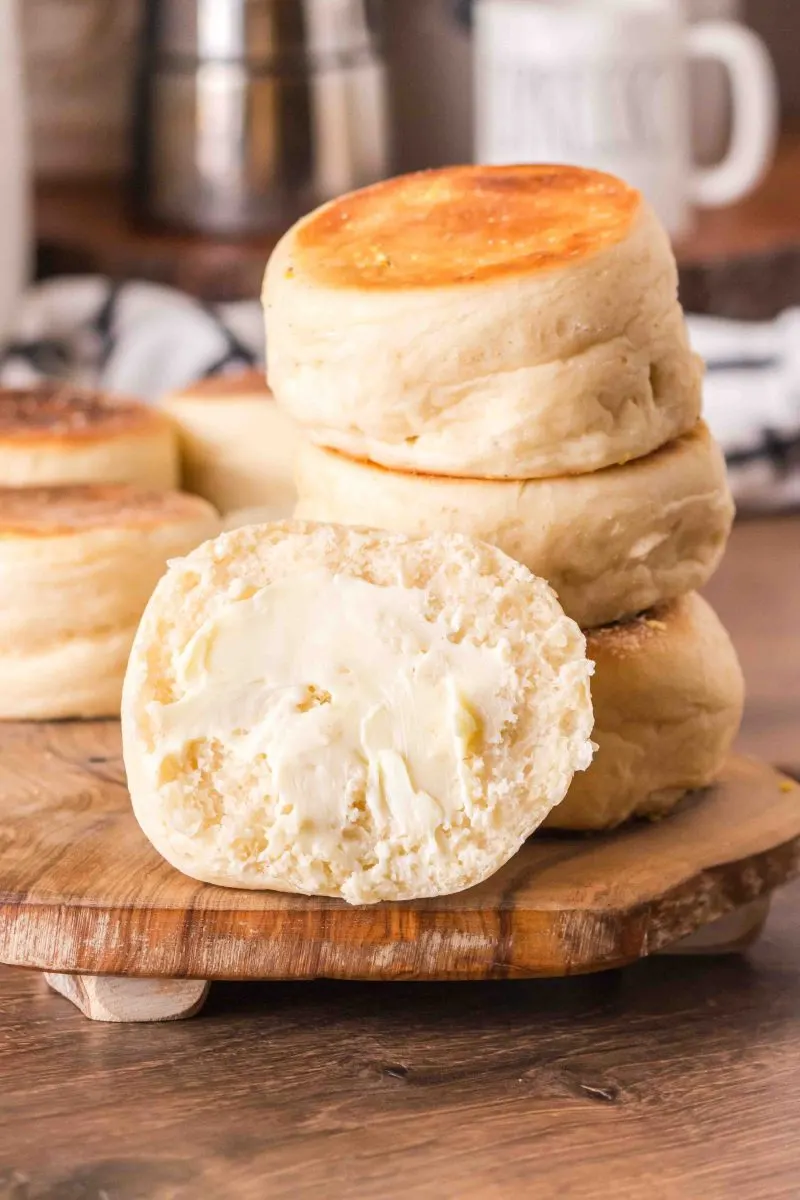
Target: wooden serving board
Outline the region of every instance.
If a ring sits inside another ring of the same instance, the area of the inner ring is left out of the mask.
[[[640,824],[603,836],[537,836],[493,878],[471,891],[439,899],[356,908],[334,900],[231,890],[199,884],[179,874],[160,858],[141,833],[130,809],[121,757],[119,728],[116,722],[0,724],[0,961],[50,972],[172,980],[331,978],[382,979],[475,979],[565,975],[618,967],[669,945],[763,895],[796,874],[800,865],[800,786],[755,761],[733,757],[719,786],[690,799],[678,813],[657,824]],[[93,1004],[80,981],[61,978],[56,985],[84,1008]],[[201,985],[191,984],[192,1006],[197,1007]]]

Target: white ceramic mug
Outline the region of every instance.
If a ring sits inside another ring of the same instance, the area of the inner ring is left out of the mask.
[[[732,21],[710,21],[690,26],[680,0],[478,0],[476,7],[476,149],[478,162],[497,163],[544,161],[576,163],[612,172],[645,192],[673,236],[687,231],[693,205],[720,206],[734,202],[756,186],[771,161],[779,125],[776,75],[764,44],[748,29]],[[701,168],[692,164],[689,65],[691,58],[718,59],[729,71],[733,101],[731,144],[721,163]]]
[[[724,155],[729,144],[731,125],[731,100],[727,69],[718,60],[692,59],[690,66],[690,93],[693,151],[697,161],[706,164],[719,161]],[[739,22],[743,20],[744,0],[687,0],[687,16],[694,23],[711,20],[726,20]]]

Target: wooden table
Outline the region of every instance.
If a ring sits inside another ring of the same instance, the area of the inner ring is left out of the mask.
[[[187,1023],[161,1026],[105,1026],[89,1023],[33,975],[0,967],[0,1200],[272,1200],[301,1197],[388,1200],[415,1198],[501,1200],[516,1196],[666,1200],[783,1200],[800,1190],[800,892],[800,884],[780,895],[763,938],[745,958],[653,959],[622,971],[576,980],[444,985],[320,983],[216,986],[203,1016]],[[710,590],[739,647],[751,689],[742,746],[800,772],[800,517],[741,523],[725,564]]]

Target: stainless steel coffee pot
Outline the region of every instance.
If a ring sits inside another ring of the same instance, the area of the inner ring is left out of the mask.
[[[380,23],[382,0],[146,0],[137,91],[137,111],[133,199],[138,216],[163,225],[221,235],[242,235],[282,228],[321,201],[384,177],[389,169],[385,66],[382,51]]]

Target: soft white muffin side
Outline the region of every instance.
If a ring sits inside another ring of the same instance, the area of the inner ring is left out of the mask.
[[[301,449],[297,462],[298,503],[295,517],[351,525],[368,524],[418,537],[430,532],[459,532],[494,544],[552,585],[566,613],[585,629],[615,621],[703,586],[716,569],[727,542],[734,511],[722,453],[703,424],[647,457],[586,475],[524,481],[461,479],[393,471],[308,444]]]
[[[249,370],[230,375],[201,381],[181,391],[170,393],[161,400],[161,407],[173,422],[179,436],[185,490],[208,499],[223,515],[235,510],[268,507],[272,521],[290,516],[296,499],[292,469],[299,436],[292,420],[275,402],[261,372]]]
[[[118,716],[123,678],[136,628],[149,598],[169,559],[187,552],[219,531],[219,517],[204,500],[176,493],[152,492],[122,485],[53,488],[0,489],[0,719],[50,719]]]

